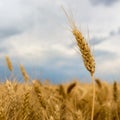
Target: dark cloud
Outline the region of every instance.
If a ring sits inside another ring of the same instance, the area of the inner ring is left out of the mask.
[[[13,28],[9,27],[11,28],[6,28],[0,29],[0,40],[2,40],[2,39],[10,37],[17,34],[20,34],[22,31],[16,28]]]
[[[115,3],[119,1],[120,0],[90,0],[90,2],[94,5],[100,5],[101,4],[107,6],[113,5]]]

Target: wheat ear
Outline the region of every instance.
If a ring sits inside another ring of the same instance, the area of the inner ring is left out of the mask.
[[[20,64],[20,69],[24,79],[26,82],[29,80],[29,77],[23,65]]]
[[[75,89],[76,83],[77,82],[74,82],[70,84],[67,89],[67,94],[70,94],[73,89],[74,87]]]
[[[117,82],[115,81],[113,85],[113,98],[116,103],[118,99],[118,91]]]
[[[10,56],[5,56],[6,62],[9,70],[12,71],[13,69],[12,63],[9,57]]]
[[[102,81],[101,83],[100,79],[96,78],[95,81],[98,87],[101,88],[102,88]]]
[[[90,72],[92,81],[93,93],[93,98],[92,107],[91,120],[93,120],[94,114],[94,109],[95,95],[95,84],[94,79],[95,65],[95,61],[90,48],[88,44],[82,34],[77,27],[74,21],[71,16],[68,15],[64,8],[63,9],[69,21],[71,29],[72,29],[72,32],[76,40],[78,46],[81,53],[84,64],[87,70]]]

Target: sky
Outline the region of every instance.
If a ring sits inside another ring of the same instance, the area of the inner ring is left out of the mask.
[[[72,35],[70,27],[66,17],[61,7],[62,5],[69,12],[67,13],[72,13],[75,22],[78,27],[83,34],[90,45],[92,51],[95,58],[96,64],[96,68],[95,77],[105,81],[120,81],[120,73],[119,75],[120,67],[120,18],[119,12],[120,10],[120,0],[1,0],[0,3],[0,78],[1,80],[11,77],[10,73],[6,65],[5,56],[8,55],[13,63],[14,69],[14,76],[20,78],[21,81],[23,77],[19,77],[20,75],[19,65],[23,64],[31,79],[39,79],[44,80],[49,79],[51,82],[58,83],[69,81],[74,79],[78,79],[82,82],[90,82],[90,75],[88,71],[84,67],[82,59],[76,44],[74,36]]]

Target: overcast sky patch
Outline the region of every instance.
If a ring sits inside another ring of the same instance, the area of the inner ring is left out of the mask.
[[[101,5],[110,6],[114,4],[115,3],[119,2],[119,0],[90,0],[93,5]]]

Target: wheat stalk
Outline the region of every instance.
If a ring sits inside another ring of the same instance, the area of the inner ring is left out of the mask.
[[[18,106],[17,102],[18,104],[16,93],[15,94],[13,83],[8,80],[7,80],[5,85],[7,89],[8,97],[9,95],[8,99],[9,98],[8,104],[8,108],[6,109],[8,109],[6,113],[7,114],[6,118],[7,116],[7,119],[11,118],[11,120],[14,120],[15,119],[15,115],[17,111],[17,104]]]
[[[96,78],[95,81],[97,85],[100,89],[102,88],[102,84],[100,80],[101,79]]]
[[[60,111],[60,120],[73,120],[72,108],[71,105],[73,105],[68,103],[70,102],[64,99],[63,103],[61,104]]]
[[[65,100],[66,96],[66,92],[65,89],[63,85],[59,85],[59,94],[62,95],[62,96]]]
[[[10,56],[5,56],[6,62],[9,70],[12,71],[13,71],[13,68],[12,63],[9,57]]]
[[[67,94],[70,94],[73,89],[74,87],[75,89],[76,83],[77,82],[74,82],[70,84],[67,89]]]
[[[63,9],[69,21],[71,29],[72,29],[72,32],[76,40],[78,46],[81,53],[84,64],[87,70],[90,72],[92,81],[93,89],[93,100],[92,107],[91,120],[93,120],[94,114],[94,109],[95,95],[95,84],[94,79],[95,67],[95,63],[94,56],[93,56],[90,48],[88,44],[82,34],[77,27],[74,21],[71,16],[68,15],[64,8]]]
[[[46,105],[47,103],[45,99],[43,94],[42,93],[40,88],[40,84],[36,81],[34,81],[33,84],[34,90],[38,99],[40,104],[41,104],[42,108],[46,109]]]
[[[23,65],[20,64],[20,69],[24,79],[26,82],[29,80],[29,77]]]
[[[3,101],[1,96],[0,98],[0,120],[5,120],[5,111]]]
[[[115,81],[113,85],[113,98],[116,103],[118,99],[118,91],[117,82]]]
[[[22,113],[21,111],[22,115],[23,118],[21,119],[25,120],[26,118],[26,116],[27,118],[29,113],[28,112],[29,108],[30,94],[30,88],[26,88],[28,89],[24,92],[23,96],[22,109]]]

